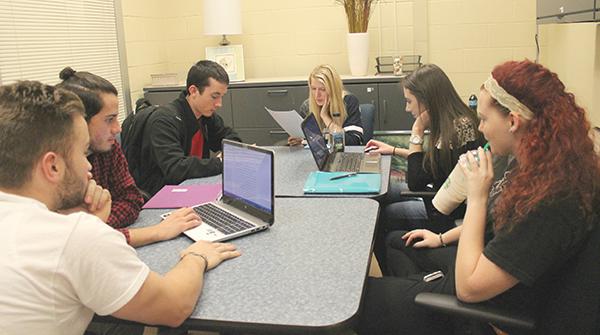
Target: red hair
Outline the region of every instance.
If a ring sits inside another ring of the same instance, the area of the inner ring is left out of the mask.
[[[502,88],[529,108],[535,116],[525,125],[526,129],[515,154],[519,167],[510,175],[510,181],[495,205],[494,214],[496,229],[506,225],[509,228],[520,221],[544,200],[552,201],[573,197],[578,201],[589,225],[598,204],[598,191],[600,180],[600,165],[590,133],[590,124],[583,109],[576,104],[574,95],[565,91],[565,87],[556,74],[541,65],[527,60],[521,62],[510,61],[494,67],[492,74]]]

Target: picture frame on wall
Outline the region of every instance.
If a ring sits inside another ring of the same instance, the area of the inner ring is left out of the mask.
[[[206,59],[214,61],[220,64],[225,69],[229,76],[230,82],[237,82],[245,80],[244,66],[243,49],[242,45],[225,45],[227,46],[210,47],[206,47]]]

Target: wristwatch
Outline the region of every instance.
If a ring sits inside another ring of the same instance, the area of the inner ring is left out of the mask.
[[[422,145],[424,142],[423,138],[421,136],[414,134],[416,135],[411,135],[410,140],[409,138],[409,143],[411,144],[418,145]]]

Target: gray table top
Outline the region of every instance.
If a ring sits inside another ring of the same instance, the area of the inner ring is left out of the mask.
[[[203,292],[189,322],[189,326],[201,328],[205,325],[255,325],[284,330],[288,327],[310,330],[320,330],[343,325],[357,313],[368,269],[372,242],[379,208],[378,202],[370,199],[352,198],[275,198],[275,222],[270,229],[231,241],[243,252],[241,257],[226,262],[206,274]],[[138,255],[154,271],[164,274],[178,262],[178,253],[193,242],[183,235],[175,239],[137,248]],[[133,227],[142,227],[159,222],[159,215],[167,210],[153,209],[142,211],[139,218]]]
[[[389,155],[381,156],[381,191],[377,194],[304,194],[303,189],[305,181],[310,173],[319,170],[309,149],[298,146],[291,147],[287,146],[268,146],[267,149],[275,151],[275,196],[280,197],[348,197],[377,198],[387,193],[388,189],[391,164],[391,158]],[[185,185],[203,183],[213,183],[221,181],[221,175],[212,177],[186,180],[181,184]],[[346,152],[362,152],[364,148],[363,146],[346,146]]]

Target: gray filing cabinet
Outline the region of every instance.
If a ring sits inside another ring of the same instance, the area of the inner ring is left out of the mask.
[[[228,125],[234,127],[245,143],[255,143],[259,145],[271,145],[284,142],[288,136],[275,122],[264,108],[265,106],[275,110],[285,110],[298,109],[302,103],[308,96],[308,88],[306,80],[282,80],[280,81],[231,83],[223,101],[223,107],[217,111]],[[413,122],[412,117],[405,111],[405,103],[401,83],[401,77],[388,76],[390,77],[366,77],[344,79],[344,84],[346,89],[356,95],[361,103],[372,103],[376,106],[375,131],[396,130],[410,130]],[[172,87],[150,87],[144,88],[144,95],[152,104],[165,104],[178,97],[183,88],[179,86]]]
[[[600,1],[590,0],[537,0],[536,15],[538,24],[553,23],[567,23],[593,21],[600,21],[600,13],[598,13],[600,5]]]
[[[360,84],[345,84],[345,89],[355,95],[358,99],[360,103],[370,103],[374,105],[376,113],[375,112],[374,129],[376,130],[380,129],[379,124],[379,83],[364,83]]]
[[[230,90],[232,100],[235,110],[233,124],[236,130],[244,141],[250,143],[256,143],[259,145],[269,145],[286,140],[288,136],[277,124],[265,109],[265,106],[273,110],[283,110],[298,109],[308,95],[308,86],[274,86],[272,87],[260,87],[236,88]]]
[[[411,130],[414,120],[412,114],[405,112],[406,101],[403,92],[402,83],[383,83],[379,85],[380,112],[378,113],[379,117],[379,129],[383,131],[398,130]]]
[[[155,105],[164,105],[176,99],[183,91],[184,87],[175,86],[177,87],[154,87],[144,88],[144,97],[151,103]],[[223,98],[222,107],[217,110],[217,112],[223,119],[226,125],[233,125],[232,103],[231,94],[226,94]]]

